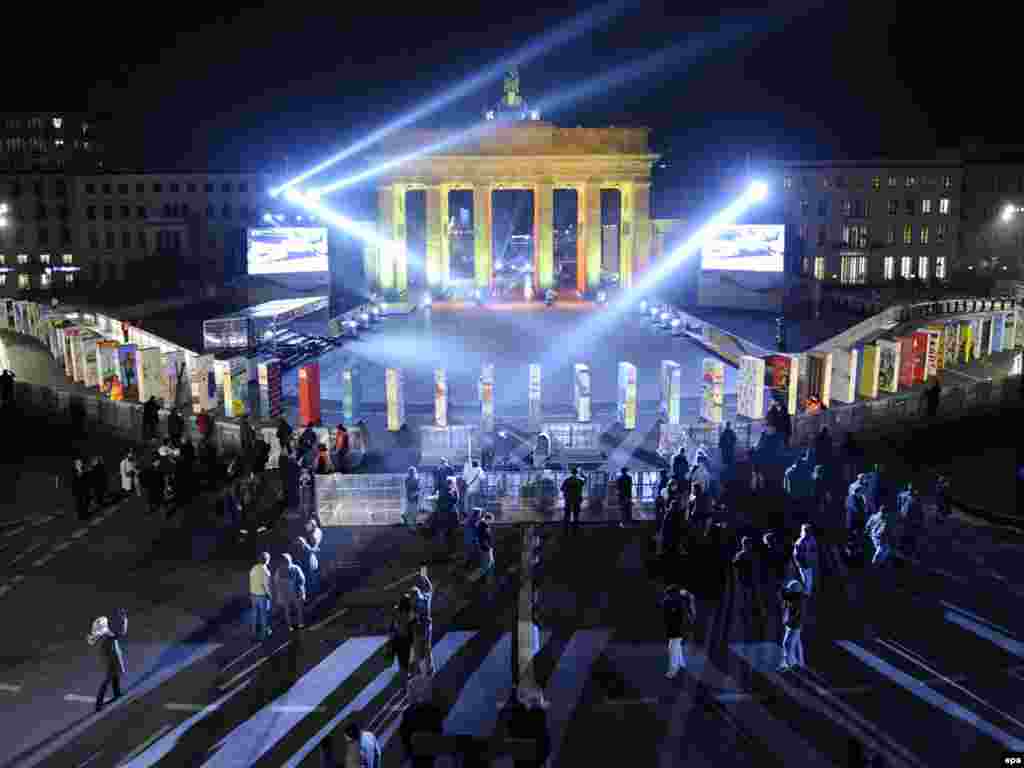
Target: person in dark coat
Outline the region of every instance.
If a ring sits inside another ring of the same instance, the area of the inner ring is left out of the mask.
[[[270,445],[261,433],[257,433],[254,448],[253,470],[257,473],[263,473],[266,469],[269,459],[271,451]]]
[[[792,421],[791,416],[785,407],[781,407],[779,419],[780,431],[782,433],[785,447],[789,448],[792,432]]]
[[[449,477],[445,485],[439,494],[437,510],[435,514],[434,529],[436,533],[441,533],[446,540],[450,556],[454,556],[456,541],[455,533],[458,523],[458,510],[460,501],[455,477]]]
[[[828,469],[830,469],[834,460],[832,438],[827,426],[822,426],[815,438],[814,447],[814,458],[815,464],[823,465]]]
[[[97,456],[93,460],[90,473],[93,489],[93,495],[98,506],[105,504],[107,499],[109,480],[104,462],[101,456]]]
[[[573,466],[568,477],[563,482],[561,488],[565,508],[563,522],[565,532],[568,533],[571,524],[576,531],[579,526],[579,518],[585,483],[584,479],[580,477],[578,467]]]
[[[186,436],[181,448],[179,458],[176,464],[176,474],[175,483],[177,500],[181,503],[187,502],[191,497],[193,486],[193,476],[195,457],[195,450],[190,438]]]
[[[941,386],[937,377],[934,382],[925,392],[927,415],[929,419],[934,419],[937,415],[941,393]]]
[[[633,479],[626,467],[621,467],[619,476],[616,480],[616,485],[621,516],[619,527],[625,527],[627,523],[632,523],[633,493]]]
[[[152,457],[140,474],[140,481],[145,492],[148,505],[148,513],[152,515],[158,512],[164,502],[164,482],[163,477],[156,465],[157,457]]]
[[[84,463],[81,459],[75,459],[72,470],[71,487],[75,502],[77,517],[80,522],[88,519],[92,492],[92,481]]]
[[[661,531],[663,521],[667,512],[670,478],[669,469],[661,469],[659,473],[659,478],[655,498],[655,514],[656,530]]]
[[[333,464],[336,472],[344,472],[348,459],[350,448],[350,442],[348,432],[344,424],[339,423],[335,435],[335,440]]]
[[[184,431],[185,424],[183,416],[177,408],[173,408],[167,418],[167,433],[173,444],[176,446],[180,444]]]
[[[682,484],[689,477],[690,471],[688,460],[687,460],[684,446],[681,446],[672,458],[672,476],[678,483]]]
[[[671,679],[687,667],[685,652],[685,647],[696,624],[696,608],[693,595],[677,585],[671,585],[666,588],[661,601],[668,643],[669,663],[666,677]]]
[[[159,419],[159,406],[154,396],[151,396],[146,402],[143,407],[143,438],[148,441],[153,439],[156,435]]]
[[[407,686],[411,667],[414,635],[416,631],[416,618],[412,598],[407,594],[401,597],[393,609],[391,624],[389,630],[389,647],[392,658],[398,667],[403,684]]]
[[[276,433],[280,445],[280,449],[282,453],[285,451],[286,447],[290,446],[293,431],[291,427],[283,417],[279,421]]]
[[[726,422],[723,430],[719,438],[719,446],[723,469],[727,470],[732,467],[735,462],[735,451],[737,440],[736,434],[731,427],[731,422]]]
[[[112,702],[122,697],[121,679],[126,672],[124,656],[119,642],[127,633],[127,612],[122,608],[119,612],[119,625],[116,631],[112,630],[106,616],[97,618],[93,623],[91,632],[87,637],[88,645],[98,647],[104,666],[105,676],[96,696],[95,708],[97,712],[103,707],[107,688],[112,685]]]

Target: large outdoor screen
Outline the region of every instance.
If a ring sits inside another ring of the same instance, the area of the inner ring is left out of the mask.
[[[275,227],[248,230],[247,249],[247,267],[249,275],[262,275],[325,272],[329,272],[327,228],[313,227]]]
[[[784,268],[784,225],[734,225],[725,228],[702,249],[701,270],[722,271],[775,272],[782,272]]]

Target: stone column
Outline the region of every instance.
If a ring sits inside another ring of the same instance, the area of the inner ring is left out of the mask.
[[[534,289],[540,291],[553,287],[554,283],[553,197],[553,186],[549,183],[541,183],[534,186]]]
[[[619,258],[620,284],[623,289],[629,289],[633,286],[635,225],[634,194],[635,190],[633,183],[623,183],[619,185],[620,195],[620,220],[619,233],[620,239]]]
[[[406,208],[406,195],[407,187],[403,185],[394,185],[394,239],[397,243],[394,262],[395,288],[402,293],[406,293],[408,289],[407,233]]]
[[[587,183],[584,187],[585,209],[585,220],[583,228],[586,241],[586,284],[584,290],[598,288],[600,280],[602,246],[601,191],[600,185],[596,183]]]
[[[650,213],[650,183],[645,181],[634,183],[633,202],[634,209],[633,224],[635,233],[634,240],[634,272],[639,275],[643,275],[650,263],[652,225]]]
[[[473,186],[474,256],[474,269],[476,286],[482,288],[490,287],[492,280],[492,187],[488,184]]]
[[[450,217],[449,196],[451,185],[441,184],[439,191],[439,206],[441,227],[440,250],[441,284],[446,287],[450,281],[450,258],[451,254],[449,224]]]
[[[397,289],[404,292],[407,288],[406,223],[405,186],[398,184],[382,186],[378,190],[378,234],[394,245],[390,248],[382,247],[378,249],[378,275],[377,284],[383,290]]]
[[[577,264],[576,287],[582,293],[586,287],[586,267],[587,259],[586,236],[586,202],[584,185],[577,185],[575,189],[577,196],[577,221],[576,226]]]
[[[425,196],[426,240],[426,278],[428,286],[436,286],[442,283],[443,277],[443,263],[442,242],[448,221],[442,218],[441,201],[443,188],[436,186],[431,186],[426,189]]]

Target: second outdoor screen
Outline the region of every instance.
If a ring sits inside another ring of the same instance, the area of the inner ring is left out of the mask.
[[[248,230],[247,265],[249,275],[325,272],[329,271],[327,229],[319,227],[274,227]]]
[[[702,249],[701,270],[765,272],[782,272],[784,268],[784,225],[734,225],[725,228]]]

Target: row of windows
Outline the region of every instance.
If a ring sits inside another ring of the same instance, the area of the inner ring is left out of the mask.
[[[104,248],[111,249],[119,248],[126,249],[136,247],[144,250],[149,247],[149,234],[143,230],[135,233],[126,230],[121,232],[118,239],[118,233],[111,231],[105,231],[102,243]],[[155,233],[154,239],[155,247],[162,250],[181,250],[182,240],[182,233],[177,231],[170,231],[160,230]],[[100,234],[93,231],[88,234],[89,247],[93,249],[101,248]],[[211,234],[208,239],[208,243],[211,248],[217,248],[217,237]]]
[[[183,185],[187,193],[196,193],[198,184],[189,182],[184,185],[177,182],[173,182],[167,185],[171,193],[179,193]],[[129,194],[130,187],[129,183],[120,183],[117,187],[117,193],[122,195]],[[104,182],[100,187],[102,194],[113,194],[113,184]],[[233,185],[229,182],[224,182],[220,187],[222,193],[228,194],[232,193]],[[97,187],[96,183],[86,183],[85,188],[87,194],[96,194]],[[162,193],[164,185],[160,181],[152,184],[152,193]],[[216,184],[207,181],[204,185],[204,193],[214,193]],[[145,194],[145,184],[139,181],[135,186],[135,194]],[[236,189],[240,193],[246,193],[248,189],[248,182],[239,182]]]
[[[866,248],[871,244],[870,229],[867,225],[844,225],[841,230],[841,242],[849,247]],[[934,243],[939,244],[947,242],[949,231],[947,224],[943,222],[935,224],[934,229],[928,225],[921,225],[916,231],[919,243],[923,245],[931,244],[934,234]],[[902,232],[902,241],[904,245],[912,245],[915,241],[915,230],[912,224],[908,223],[903,225]],[[817,246],[824,246],[828,241],[828,229],[827,225],[820,225],[817,230],[816,241]],[[897,240],[897,228],[894,224],[887,227],[886,245],[895,245]],[[809,236],[809,225],[801,224],[798,230],[798,237],[806,242]]]
[[[5,151],[9,153],[25,152],[32,151],[38,153],[44,152],[49,149],[51,145],[56,149],[66,148],[89,151],[95,147],[89,140],[82,140],[78,139],[68,140],[61,138],[46,139],[35,137],[9,137],[0,141],[0,151]]]
[[[17,273],[17,285],[18,289],[27,290],[32,287],[32,282],[31,275],[24,273]],[[52,275],[44,272],[38,275],[39,288],[46,288],[52,286]],[[70,285],[74,283],[75,279],[75,273],[71,272],[64,272],[63,277],[64,285]],[[8,285],[8,273],[0,273],[0,288]]]
[[[40,117],[35,117],[24,120],[24,122],[19,118],[7,118],[2,125],[9,131],[20,130],[24,127],[29,130],[42,130],[44,125],[44,119]],[[65,121],[61,116],[55,116],[49,122],[56,131],[62,129]],[[88,133],[89,127],[89,123],[81,123],[81,131],[83,135]]]
[[[162,214],[164,218],[189,217],[191,210],[188,203],[175,204],[167,203],[162,207]],[[230,220],[234,214],[231,204],[225,203],[220,209],[220,217],[226,220]],[[109,221],[114,219],[114,205],[105,205],[102,209],[103,219]],[[132,206],[126,205],[120,205],[120,219],[132,219]],[[252,212],[248,205],[244,205],[239,208],[239,218],[244,221],[250,218]],[[148,211],[146,206],[135,206],[135,218],[144,219],[148,218]],[[86,219],[91,220],[97,220],[97,206],[89,205],[86,209]],[[217,209],[212,203],[207,205],[206,216],[211,219],[217,217]]]
[[[50,208],[42,203],[38,203],[35,208],[34,217],[37,220],[44,220],[50,217]],[[65,205],[54,206],[57,218],[64,220],[68,219],[70,215],[70,209]],[[14,219],[22,218],[17,206],[12,206],[9,216]]]
[[[840,204],[840,216],[856,218],[869,218],[871,214],[871,201],[866,199],[841,199]],[[932,198],[917,199],[908,197],[902,200],[902,210],[905,215],[912,216],[919,212],[923,215],[931,215],[934,209]],[[817,201],[817,216],[822,217],[828,217],[831,212],[831,199],[823,198]],[[937,200],[937,210],[940,215],[951,215],[951,199],[944,197]],[[900,198],[890,198],[887,202],[887,214],[896,215],[901,211]],[[810,200],[802,199],[799,204],[800,215],[808,216],[810,212]]]
[[[67,182],[63,179],[57,179],[54,186],[55,194],[59,197],[65,197],[67,194]],[[20,181],[12,181],[10,187],[10,197],[16,198],[21,196],[24,188]],[[44,197],[44,187],[43,182],[38,180],[33,183],[33,190],[36,197]]]
[[[944,175],[936,177],[908,175],[903,177],[903,186],[908,189],[920,186],[934,186],[939,185],[944,189],[951,189],[953,185],[953,175]],[[855,189],[864,188],[866,181],[863,177],[853,177],[849,179],[841,175],[820,177],[821,187],[825,189],[835,188],[840,189],[849,187]],[[876,175],[871,178],[870,183],[871,190],[880,190],[882,186],[882,176]],[[813,177],[802,176],[797,178],[798,186],[805,189],[811,186]],[[899,176],[890,175],[886,179],[888,189],[899,187]],[[786,174],[783,178],[783,189],[792,189],[794,185],[794,177]]]
[[[845,284],[863,284],[867,282],[867,256],[842,256],[840,260],[840,273],[831,275],[831,279],[836,279]],[[931,258],[927,256],[920,256],[916,258],[917,271],[914,273],[915,257],[906,255],[899,258],[900,277],[906,279],[930,280]],[[882,261],[883,279],[889,281],[896,279],[896,256],[885,256]],[[934,278],[941,280],[947,279],[946,256],[937,256],[934,260]],[[820,256],[813,259],[813,273],[815,280],[827,280],[825,269],[825,257]],[[811,266],[811,258],[805,258],[803,264],[803,274],[810,274]]]
[[[13,240],[13,244],[20,246],[25,245],[26,239],[25,229],[18,227],[14,227],[7,230],[0,230],[0,244],[9,245]],[[37,235],[36,239],[39,245],[48,245],[50,241],[50,230],[46,227],[39,227],[36,231]],[[63,226],[60,230],[60,242],[64,245],[69,245],[72,241],[72,234],[70,229]],[[13,231],[13,237],[10,237],[7,233]]]
[[[51,265],[52,255],[47,253],[38,254],[38,260],[41,265]],[[30,259],[29,254],[21,253],[16,256],[17,264],[24,265],[29,263]],[[64,265],[69,265],[73,264],[73,254],[62,254],[61,260]],[[7,258],[5,254],[0,254],[0,266],[5,266]]]

